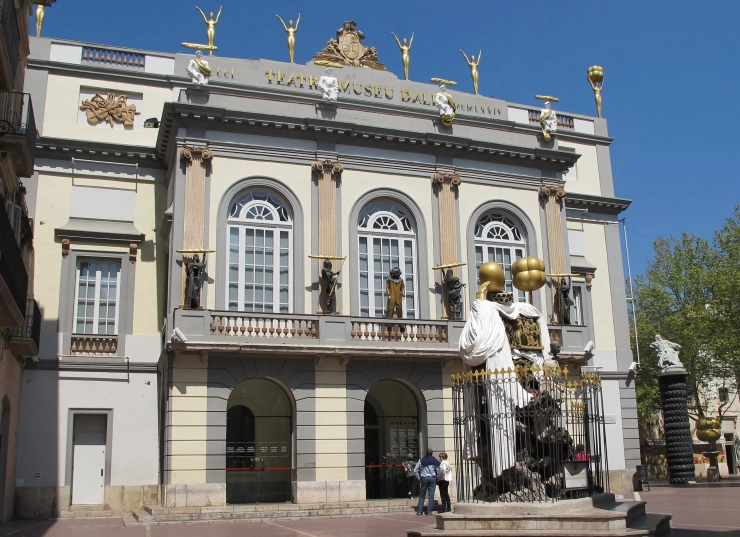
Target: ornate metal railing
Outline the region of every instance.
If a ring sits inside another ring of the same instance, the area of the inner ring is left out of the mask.
[[[486,371],[482,368],[452,376],[453,416],[455,447],[458,464],[456,474],[458,502],[549,502],[569,498],[582,497],[609,490],[603,399],[600,377],[594,373],[583,373],[579,379],[568,379],[568,369],[557,366],[547,367],[518,366],[514,369]]]
[[[401,319],[372,319],[365,317],[351,317],[351,341],[377,342],[382,341],[408,343],[434,343],[447,344],[447,324],[443,322],[436,323],[432,321]]]
[[[0,0],[2,7],[0,10],[0,24],[2,27],[4,38],[12,75],[15,79],[17,72],[18,63],[20,62],[20,44],[21,40],[19,27],[15,7],[15,2],[12,0]]]
[[[25,316],[25,321],[24,325],[16,327],[10,327],[9,329],[13,338],[24,339],[29,339],[33,340],[37,348],[39,347],[40,337],[41,313],[37,302],[33,299],[28,299]]]
[[[558,114],[557,113],[558,125],[558,129],[563,129],[574,130],[574,117]],[[528,110],[529,122],[531,124],[535,124],[539,125],[539,119],[541,112],[540,110]]]
[[[0,135],[13,135],[24,136],[26,139],[26,144],[31,160],[35,157],[37,133],[31,95],[27,93],[12,92],[0,91]]]
[[[211,317],[210,331],[211,335],[252,337],[263,338],[318,339],[318,321],[316,316],[288,316],[272,317],[268,314],[260,314],[229,312],[212,312]]]
[[[94,335],[72,334],[71,339],[71,343],[70,354],[84,356],[115,356],[117,352],[118,342],[117,336],[100,336]]]
[[[145,62],[146,56],[143,54],[127,51],[104,48],[85,46],[82,50],[82,63],[87,64],[100,64],[108,66],[116,66],[126,68],[141,70],[145,70]]]

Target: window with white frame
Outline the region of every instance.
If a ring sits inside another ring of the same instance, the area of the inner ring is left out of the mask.
[[[417,262],[416,257],[416,234],[411,219],[405,210],[390,201],[380,201],[368,204],[361,213],[358,220],[359,259],[357,263],[359,274],[360,315],[367,317],[385,317],[387,304],[386,281],[394,267],[400,268],[405,285],[405,295],[402,308],[407,319],[418,318]]]
[[[583,288],[580,286],[572,285],[572,310],[573,314],[571,317],[572,324],[578,326],[585,326],[583,303]]]
[[[79,334],[114,335],[118,333],[118,326],[120,291],[120,264],[119,260],[94,259],[79,259],[77,264],[75,309],[74,316],[75,320],[74,333]]]
[[[230,206],[227,225],[228,250],[226,303],[230,311],[291,313],[293,308],[292,285],[292,243],[293,219],[285,202],[273,194],[263,191],[248,191],[237,196]]]
[[[17,190],[11,195],[10,195],[6,201],[5,207],[14,235],[17,244],[20,246],[21,242],[22,224],[22,218],[23,210],[21,204],[21,193]]]
[[[511,267],[516,260],[526,256],[526,242],[518,225],[509,218],[501,214],[490,212],[480,217],[476,223],[475,234],[475,249],[476,273],[483,263],[493,261],[501,265],[505,273],[505,292],[513,292],[515,301],[526,302],[526,293],[513,288],[512,282]]]

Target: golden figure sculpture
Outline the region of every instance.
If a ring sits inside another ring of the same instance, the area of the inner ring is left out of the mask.
[[[293,21],[289,19],[289,24],[286,26],[285,22],[280,16],[276,14],[276,17],[279,19],[288,35],[288,43],[289,55],[290,63],[294,63],[294,59],[295,45],[296,40],[295,35],[297,31],[301,16],[299,12],[295,27],[293,27]]]
[[[197,5],[196,8],[201,14],[208,28],[207,31],[208,47],[214,47],[215,33],[215,28],[219,21],[222,10],[222,5],[215,19],[213,17],[213,12],[210,12],[210,18],[206,18],[206,14]],[[214,53],[212,48],[209,51],[210,56]]]
[[[461,52],[465,58],[470,68],[471,72],[471,76],[473,81],[474,91],[477,96],[479,94],[478,89],[478,82],[479,78],[478,69],[482,53],[482,51],[479,51],[479,55],[477,61],[474,55],[469,58],[461,48],[459,52]]]
[[[45,13],[45,5],[37,4],[35,13],[36,19],[36,37],[41,36],[41,32]]]
[[[386,318],[393,318],[394,312],[398,318],[403,318],[403,311],[402,307],[405,296],[405,285],[400,268],[396,267],[391,269],[390,274],[386,281],[386,291],[388,298],[386,314]]]
[[[597,109],[597,114],[600,119],[602,116],[602,99],[601,92],[603,88],[604,78],[604,72],[602,66],[592,66],[587,71],[587,78],[593,90]]]
[[[390,32],[396,40],[398,44],[398,46],[402,53],[402,61],[403,63],[405,80],[409,80],[409,67],[410,59],[409,52],[412,46],[413,41],[414,37],[413,31],[408,46],[406,38],[403,38],[403,43],[402,45],[399,39],[394,32]]]

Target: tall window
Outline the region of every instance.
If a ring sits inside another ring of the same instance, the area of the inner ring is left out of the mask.
[[[291,252],[293,221],[285,203],[273,194],[261,191],[249,191],[238,196],[230,206],[227,224],[229,246],[227,270],[228,285],[226,300],[230,311],[288,313],[292,311],[291,275],[292,256]]]
[[[571,320],[573,325],[583,326],[585,325],[583,305],[583,300],[582,289],[580,286],[572,285],[572,301],[573,313]]]
[[[526,242],[518,226],[509,218],[500,214],[488,213],[480,217],[476,224],[475,238],[476,273],[483,263],[493,261],[501,265],[505,273],[505,291],[514,293],[514,301],[526,301],[526,293],[512,288],[511,265],[518,259],[526,256]]]
[[[113,335],[118,333],[118,321],[120,290],[120,262],[112,260],[86,260],[82,259],[78,261],[77,272],[75,311],[75,324],[74,333],[81,334]]]
[[[416,257],[416,236],[411,220],[404,210],[392,203],[383,201],[370,203],[361,213],[358,222],[360,315],[368,317],[385,317],[387,303],[386,282],[391,270],[396,267],[400,268],[405,284],[405,298],[403,302],[403,310],[406,318],[418,318],[417,262]]]

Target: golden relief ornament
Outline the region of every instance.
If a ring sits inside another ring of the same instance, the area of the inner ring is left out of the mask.
[[[543,350],[540,329],[537,320],[521,315],[513,322],[502,315],[501,318],[504,322],[505,327],[508,340],[512,349],[527,350]]]
[[[385,66],[379,62],[377,51],[374,47],[366,47],[361,43],[365,36],[361,31],[357,30],[355,21],[346,21],[336,34],[336,39],[330,39],[324,49],[315,55],[312,61],[316,64],[333,67],[338,66],[350,66],[385,71]]]
[[[99,92],[91,99],[83,101],[80,109],[85,111],[88,123],[91,125],[96,125],[102,122],[107,122],[112,128],[116,123],[121,124],[125,127],[133,127],[135,115],[141,115],[136,110],[135,104],[127,104],[127,95],[121,95],[117,97],[114,92],[108,92],[105,99]]]

